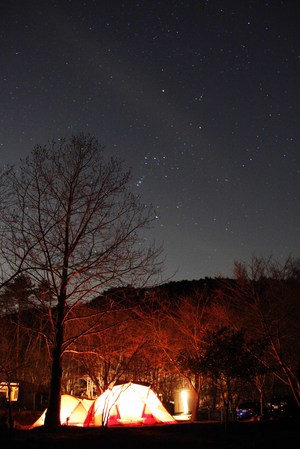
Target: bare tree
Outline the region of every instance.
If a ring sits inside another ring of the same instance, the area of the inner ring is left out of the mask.
[[[52,348],[52,364],[50,390],[45,426],[54,427],[60,425],[60,404],[63,354],[78,337],[87,333],[90,327],[100,322],[96,314],[93,322],[80,315],[80,322],[88,324],[86,329],[81,325],[77,335],[73,334],[65,340],[65,331],[69,318],[74,321],[75,311],[79,304],[87,302],[107,288],[121,285],[150,283],[161,271],[161,249],[152,244],[148,248],[140,233],[152,224],[156,217],[153,209],[142,204],[128,189],[131,171],[124,171],[121,161],[116,159],[104,160],[103,148],[94,138],[80,134],[67,141],[61,140],[43,147],[37,146],[26,160],[21,162],[20,167],[7,172],[6,180],[11,190],[11,200],[4,217],[5,245],[1,248],[7,265],[14,271],[22,262],[22,269],[36,282],[47,282],[54,302],[46,301],[42,294],[35,299],[48,315],[52,331],[47,336]]]
[[[149,327],[149,331],[153,340],[153,348],[149,350],[153,361],[156,357],[160,366],[165,366],[165,372],[169,366],[169,373],[177,374],[189,387],[193,395],[193,406],[191,420],[196,421],[201,394],[204,379],[201,367],[201,361],[204,350],[203,345],[205,336],[208,330],[215,325],[213,317],[210,312],[211,306],[210,295],[205,291],[199,291],[195,290],[192,294],[177,298],[165,299],[160,296],[157,299],[157,305],[145,318],[145,322]]]
[[[261,362],[267,371],[272,372],[276,378],[288,388],[294,397],[299,407],[300,405],[299,360],[299,322],[300,318],[299,295],[300,288],[299,275],[299,261],[289,258],[282,264],[273,260],[254,257],[249,265],[238,263],[235,264],[235,280],[224,280],[220,295],[224,298],[223,319],[227,317],[228,323],[234,330],[245,329],[248,338],[258,339],[265,342],[266,348],[264,352],[265,356]]]
[[[2,253],[5,249],[7,245],[7,239],[9,238],[7,234],[7,229],[5,224],[7,217],[7,210],[11,207],[12,203],[12,194],[11,186],[7,182],[7,177],[11,174],[12,168],[10,167],[4,166],[0,168],[0,289],[6,286],[12,282],[16,277],[22,273],[22,268],[26,252],[24,252],[22,257],[18,257],[18,260],[15,259],[13,264],[11,264],[9,259],[8,262]]]
[[[68,352],[65,362],[68,362],[69,372],[74,370],[81,372],[81,376],[76,377],[88,378],[92,381],[98,396],[117,382],[128,376],[129,367],[133,359],[143,346],[143,334],[139,329],[141,325],[136,318],[131,308],[122,307],[121,305],[120,309],[105,307],[106,312],[102,317],[100,324],[92,328],[93,332],[85,333],[84,337],[77,341]],[[89,305],[86,305],[83,313],[87,316],[92,315],[89,312]]]

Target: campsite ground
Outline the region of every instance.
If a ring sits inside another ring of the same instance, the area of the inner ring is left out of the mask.
[[[62,426],[58,430],[51,432],[41,427],[30,430],[15,429],[11,430],[3,429],[0,432],[1,447],[6,449],[18,449],[22,448],[35,449],[85,449],[89,447],[99,447],[107,449],[132,449],[136,448],[147,449],[184,449],[188,448],[215,449],[296,449],[300,447],[300,419],[296,418],[285,421],[246,422],[231,422],[226,429],[223,423],[215,422],[180,423],[171,425],[161,425],[137,427],[87,428]]]

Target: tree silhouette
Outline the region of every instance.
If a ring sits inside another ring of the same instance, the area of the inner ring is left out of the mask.
[[[250,382],[263,369],[258,361],[263,350],[263,346],[261,342],[254,343],[251,341],[247,342],[243,331],[235,331],[227,326],[222,326],[215,330],[207,332],[204,343],[204,353],[201,362],[202,371],[211,376],[220,393],[225,410],[225,421],[228,422],[229,416],[229,411],[233,404],[233,392],[237,389],[233,386],[237,381],[242,380]]]
[[[282,264],[270,258],[268,259],[253,257],[250,264],[235,263],[235,282],[223,282],[223,293],[227,303],[226,312],[229,324],[235,329],[246,329],[249,336],[249,332],[254,339],[265,340],[266,348],[262,362],[266,370],[271,371],[276,378],[290,390],[300,408],[299,359],[299,349],[300,334],[299,330],[300,310],[299,304],[300,280],[300,267],[299,260],[288,257]]]
[[[93,136],[80,134],[67,141],[61,140],[43,147],[37,146],[26,160],[21,162],[20,167],[7,172],[6,181],[10,188],[10,203],[5,213],[3,226],[7,240],[1,251],[7,265],[12,271],[22,264],[22,269],[36,283],[45,282],[51,294],[37,295],[36,300],[47,315],[49,326],[47,338],[52,348],[52,363],[49,399],[44,426],[53,427],[60,425],[60,403],[63,353],[80,337],[87,334],[88,330],[98,325],[103,312],[94,311],[94,318],[84,316],[79,306],[102,294],[103,289],[122,285],[147,283],[159,273],[161,268],[161,250],[152,244],[147,248],[140,233],[151,225],[156,216],[152,208],[144,206],[128,189],[131,171],[124,171],[121,161],[111,158],[107,162],[104,158],[104,149]],[[78,322],[78,332],[67,332],[68,323]],[[54,297],[54,303],[48,300]]]

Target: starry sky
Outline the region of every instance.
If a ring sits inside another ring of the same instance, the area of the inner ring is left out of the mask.
[[[234,261],[250,262],[252,257],[272,257],[282,263],[289,256],[298,258],[300,254],[300,40],[299,22],[300,4],[297,0],[152,0],[146,1],[123,0],[3,0],[0,4],[0,164],[16,163],[31,152],[34,146],[81,132],[93,134],[105,147],[107,155],[122,158],[126,167],[132,167],[131,190],[140,196],[142,202],[155,206],[158,217],[152,229],[144,237],[163,245],[165,260],[164,280],[188,280],[232,275]]]

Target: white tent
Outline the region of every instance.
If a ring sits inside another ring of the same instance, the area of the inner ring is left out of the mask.
[[[83,426],[85,420],[87,416],[87,413],[91,405],[95,401],[89,400],[82,400],[73,396],[67,394],[61,395],[61,404],[60,417],[61,425],[79,426]],[[45,417],[47,409],[46,409],[34,424],[31,426],[32,428],[44,425]]]
[[[107,390],[94,401],[87,415],[84,426],[97,426],[106,425],[110,426],[117,425],[140,425],[160,423],[175,423],[175,420],[169,413],[150,387],[129,382],[125,384],[115,386]]]

